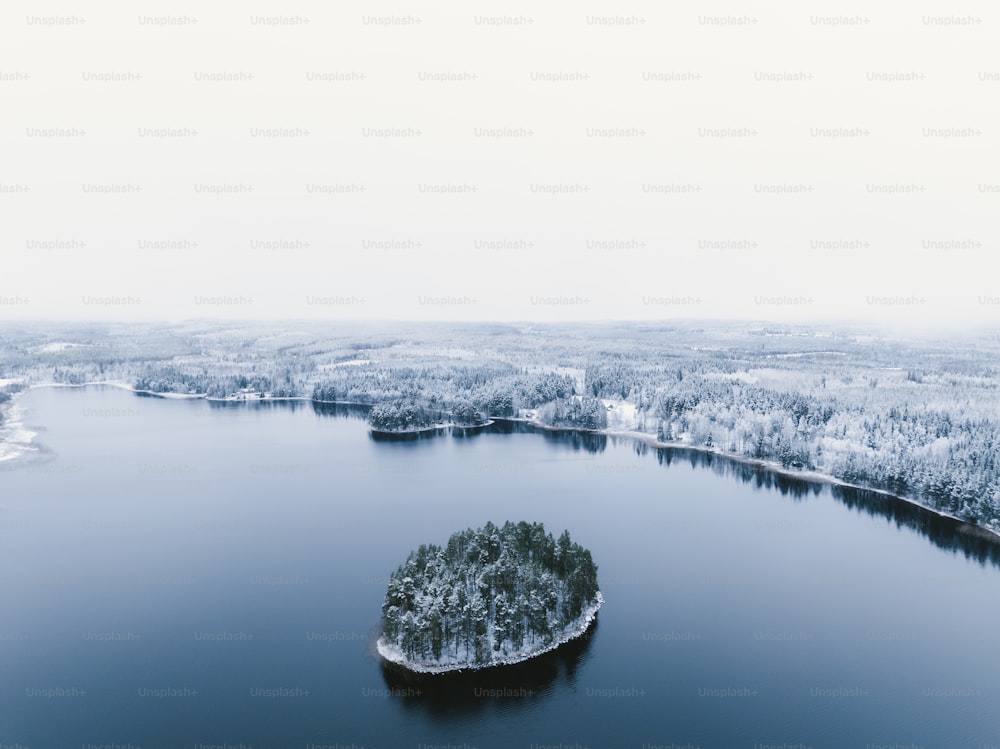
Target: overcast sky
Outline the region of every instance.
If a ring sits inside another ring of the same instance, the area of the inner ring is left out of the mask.
[[[22,2],[7,0],[0,7],[0,319],[97,319],[274,318],[516,320],[723,318],[791,320],[834,319],[992,324],[1000,320],[1000,9],[994,2],[721,2],[709,3],[480,2]]]

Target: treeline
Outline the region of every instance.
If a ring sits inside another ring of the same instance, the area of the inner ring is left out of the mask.
[[[288,371],[280,375],[265,373],[241,373],[226,375],[211,374],[206,371],[193,371],[174,366],[162,365],[155,367],[147,368],[135,378],[132,384],[138,390],[146,390],[159,393],[204,394],[210,397],[224,398],[244,390],[250,390],[260,393],[270,393],[272,397],[301,397],[302,389]]]
[[[419,408],[412,404],[393,404],[391,405],[377,405],[372,408],[369,414],[369,425],[374,429],[382,431],[410,431],[430,427],[441,422],[444,414],[439,411],[436,417],[428,410]]]
[[[607,428],[607,411],[601,400],[587,396],[582,397],[560,398],[548,404],[542,408],[539,417],[542,423],[550,426],[588,430],[595,430]]]
[[[871,363],[832,357],[778,362],[772,356],[746,357],[741,361],[716,356],[663,366],[655,362],[648,367],[599,364],[587,370],[588,391],[605,398],[621,398],[622,392],[639,409],[637,420],[653,428],[660,440],[713,448],[733,454],[821,472],[848,482],[912,498],[967,521],[1000,529],[1000,473],[997,454],[1000,443],[1000,406],[995,372],[967,362],[950,362],[948,374],[913,368],[875,367]]]
[[[312,389],[312,398],[317,401],[363,403],[367,404],[410,402],[427,409],[464,410],[478,413],[485,417],[513,417],[523,408],[532,408],[575,393],[573,377],[550,371],[529,371],[499,362],[474,366],[464,365],[459,366],[395,367],[371,364],[338,367],[326,371]]]
[[[470,427],[485,425],[487,421],[482,412],[472,404],[466,402],[457,404],[449,411],[424,408],[412,403],[378,404],[369,411],[368,421],[372,429],[383,431],[410,431],[427,428],[448,423],[459,426]]]
[[[593,604],[598,590],[596,568],[589,552],[572,541],[567,530],[557,540],[539,523],[506,523],[501,527],[488,522],[483,528],[454,533],[445,547],[422,545],[390,577],[383,606],[383,637],[398,648],[410,661],[482,665],[548,645],[582,614],[584,607]]]

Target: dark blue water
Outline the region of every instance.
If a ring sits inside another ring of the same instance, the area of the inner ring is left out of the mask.
[[[898,501],[777,478],[752,468],[690,453],[647,449],[631,441],[536,432],[504,423],[478,434],[380,442],[368,437],[363,411],[160,400],[96,387],[34,390],[23,398],[28,424],[43,426],[44,459],[0,474],[0,745],[30,747],[415,747],[751,747],[1000,746],[1000,554],[991,540]],[[606,603],[590,636],[545,658],[509,670],[417,679],[383,666],[372,650],[387,575],[421,542],[443,543],[454,530],[524,519],[570,534],[593,553]]]

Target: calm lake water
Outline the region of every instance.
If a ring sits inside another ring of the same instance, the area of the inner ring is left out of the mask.
[[[402,441],[372,440],[359,409],[294,405],[224,405],[143,397],[109,388],[33,390],[20,401],[49,454],[0,476],[0,746],[45,747],[367,747],[525,747],[857,747],[908,746],[977,748],[1000,745],[1000,556],[992,541],[899,501],[776,478],[753,468],[684,451],[648,449],[632,441],[540,432],[508,423],[474,434]],[[590,636],[545,658],[508,670],[414,680],[384,667],[372,650],[387,576],[419,543],[443,543],[456,529],[521,520],[542,522],[557,535],[564,528],[593,553],[606,603]]]

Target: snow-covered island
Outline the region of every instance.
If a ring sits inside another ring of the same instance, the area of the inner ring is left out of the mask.
[[[418,673],[439,673],[512,664],[535,657],[587,632],[603,602],[590,552],[572,541],[567,530],[557,540],[539,523],[518,522],[497,526],[489,522],[483,528],[453,533],[446,546],[422,545],[391,575],[382,609],[383,633],[377,642],[377,651],[386,660]]]
[[[369,426],[373,433],[387,435],[438,431],[449,426],[455,426],[463,428],[478,428],[493,422],[473,406],[465,403],[458,404],[446,414],[442,409],[435,411],[404,402],[400,403],[375,405],[369,413]]]

